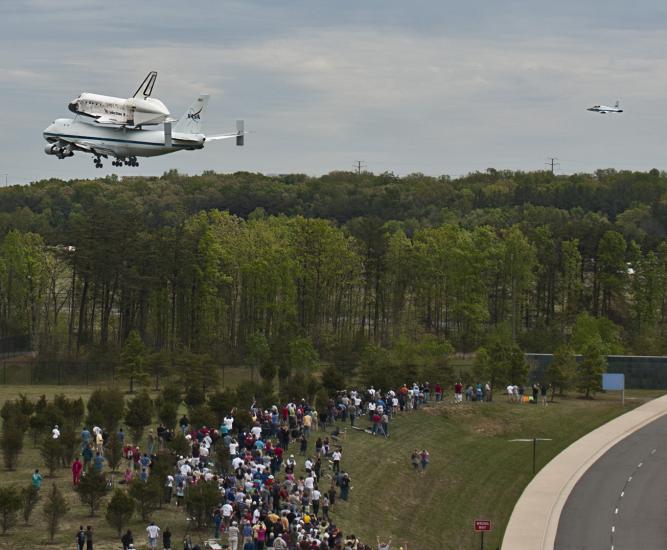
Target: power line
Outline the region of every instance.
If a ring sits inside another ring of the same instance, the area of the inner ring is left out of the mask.
[[[544,164],[547,166],[550,166],[550,168],[552,175],[555,174],[555,167],[561,168],[560,167],[560,163],[556,162],[559,159],[555,157],[547,157],[548,162]]]
[[[364,161],[360,160],[356,161],[355,162],[355,166],[357,173],[357,174],[361,174],[362,170],[362,168],[365,169],[366,167],[366,165]]]

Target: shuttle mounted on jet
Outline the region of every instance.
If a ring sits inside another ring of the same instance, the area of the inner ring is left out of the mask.
[[[623,109],[620,108],[620,101],[616,101],[615,105],[613,107],[602,105],[596,105],[587,109],[589,111],[596,112],[601,114],[614,113],[622,113]]]
[[[150,130],[128,125],[118,126],[102,126],[93,122],[87,122],[77,119],[57,119],[42,132],[48,144],[45,149],[46,154],[53,155],[60,159],[73,156],[76,151],[92,154],[96,168],[102,168],[102,158],[113,157],[113,166],[138,166],[137,157],[149,157],[167,154],[182,150],[190,150],[203,149],[205,142],[226,139],[235,138],[238,146],[244,145],[244,125],[242,120],[237,121],[237,132],[215,135],[203,135],[201,127],[201,117],[209,99],[209,95],[200,95],[181,118],[174,124],[173,131],[170,121],[164,122],[164,130]]]
[[[69,103],[69,110],[77,114],[93,118],[96,123],[106,125],[118,125],[132,127],[140,127],[144,125],[150,125],[161,124],[169,120],[170,112],[161,100],[150,97],[158,74],[151,70],[132,97],[126,99],[90,93],[83,93]]]

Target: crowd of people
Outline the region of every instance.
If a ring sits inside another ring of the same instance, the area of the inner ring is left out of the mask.
[[[366,550],[370,548],[353,534],[346,535],[337,527],[333,510],[350,497],[352,480],[344,465],[344,440],[348,428],[364,431],[373,436],[390,437],[391,424],[397,415],[423,406],[431,400],[440,401],[444,393],[437,383],[433,388],[427,383],[404,385],[396,390],[384,391],[374,389],[342,391],[318,410],[304,399],[265,408],[254,402],[250,409],[251,423],[244,425],[237,419],[236,410],[229,411],[218,428],[192,425],[186,414],[177,423],[188,444],[188,451],[177,458],[175,469],[165,477],[163,501],[178,507],[183,506],[188,493],[200,481],[216,482],[220,493],[219,505],[211,512],[211,548],[223,541],[232,550],[303,550],[307,549]],[[148,433],[145,450],[128,441],[121,427],[116,435],[122,447],[126,467],[120,483],[131,482],[135,476],[147,481],[159,456],[174,434],[161,425]],[[96,426],[81,431],[82,462],[78,457],[72,465],[72,481],[76,486],[86,470],[102,471],[104,464],[104,447],[109,435],[101,428]],[[170,549],[172,536],[170,529],[151,524],[147,528],[148,547]],[[134,535],[129,529],[121,539],[124,550],[134,548]],[[425,472],[429,459],[426,449],[418,452],[420,472]],[[220,454],[213,451],[221,445],[227,450],[227,464],[217,464]],[[84,541],[92,540],[92,530],[77,533]],[[185,539],[184,548],[196,550],[198,546]],[[389,548],[389,542],[378,542],[378,547]]]
[[[383,391],[374,389],[341,391],[323,407],[315,408],[305,399],[264,407],[254,402],[250,408],[250,422],[245,425],[238,420],[236,409],[231,410],[217,428],[192,425],[186,414],[177,422],[189,449],[177,458],[175,469],[167,475],[164,484],[164,503],[182,507],[190,489],[202,481],[216,482],[220,493],[219,504],[211,511],[212,541],[224,541],[231,550],[364,550],[371,548],[352,534],[344,535],[336,524],[334,511],[340,502],[349,500],[352,480],[344,465],[344,440],[348,428],[364,431],[373,436],[391,437],[391,424],[398,415],[422,407],[432,401],[443,401],[444,392],[440,384],[403,384],[396,390]],[[136,476],[147,482],[160,451],[165,449],[175,434],[161,425],[149,432],[144,450],[127,441],[121,427],[116,436],[122,445],[126,466],[121,483],[129,483]],[[104,445],[109,435],[96,425],[90,431],[85,427],[81,434],[83,463],[77,458],[72,467],[73,484],[77,484],[88,467],[101,472],[104,462]],[[453,403],[490,401],[492,389],[489,383],[464,386],[458,381],[453,388]],[[171,549],[172,531],[150,524],[147,528],[148,548],[157,548],[160,538],[162,549]],[[414,449],[410,460],[414,471],[424,475],[430,460],[428,449]],[[508,387],[508,400],[521,402],[525,388],[513,385]],[[133,548],[134,535],[128,530],[121,539],[125,550]],[[221,445],[226,449],[226,463],[217,463],[221,455],[213,450]],[[546,396],[547,386],[536,385],[532,390]],[[185,550],[196,550],[198,546],[185,540]],[[84,539],[92,538],[92,532],[83,532]],[[387,541],[381,548],[389,548]]]

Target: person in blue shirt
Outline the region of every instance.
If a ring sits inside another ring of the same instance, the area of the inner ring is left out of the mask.
[[[103,469],[103,467],[105,460],[101,453],[97,452],[95,457],[93,461],[93,468],[96,473],[101,473]]]

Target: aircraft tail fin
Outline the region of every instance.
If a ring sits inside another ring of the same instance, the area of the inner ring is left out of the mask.
[[[197,134],[202,133],[201,124],[201,117],[207,105],[210,96],[206,94],[202,94],[194,101],[183,115],[176,123],[173,129],[174,132],[179,133],[184,133]]]
[[[153,89],[157,76],[157,71],[151,71],[146,77],[140,85],[132,97],[136,97],[141,93],[146,98],[151,96]]]

